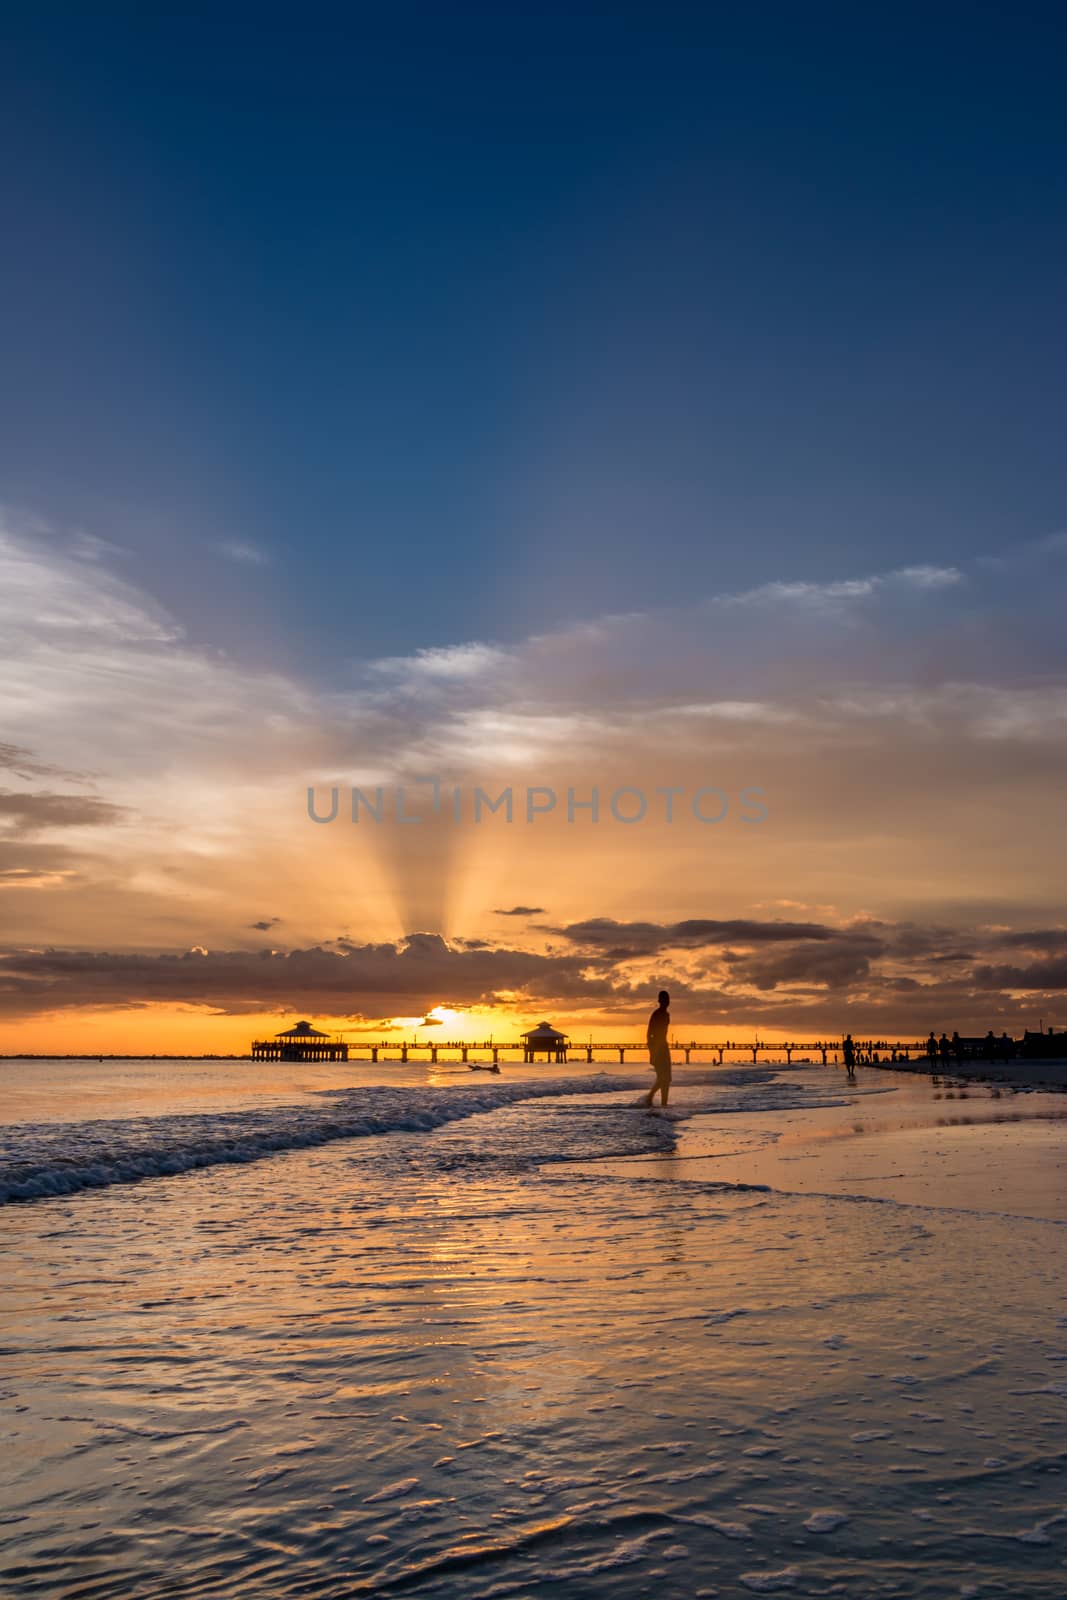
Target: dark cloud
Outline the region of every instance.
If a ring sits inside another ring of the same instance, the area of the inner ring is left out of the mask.
[[[656,990],[669,988],[679,1038],[696,1038],[703,1027],[729,1027],[739,1039],[760,1028],[786,1029],[795,1038],[839,1037],[846,1026],[867,1036],[921,1037],[931,1026],[969,1033],[1018,1028],[1032,1020],[1037,1003],[1051,1010],[1067,986],[1067,955],[1050,949],[1030,964],[997,964],[988,959],[997,934],[985,946],[986,962],[970,971],[962,961],[958,930],[946,949],[903,960],[893,926],[872,921],[835,928],[819,924],[695,920],[666,925],[595,918],[567,929],[568,943],[546,953],[521,950],[479,939],[447,941],[437,933],[417,932],[398,942],[360,943],[349,936],[293,950],[192,950],[159,954],[29,948],[0,950],[0,1016],[14,1018],[75,1009],[200,1005],[227,1015],[279,1012],[363,1019],[426,1015],[435,1007],[497,1006],[518,1017],[548,1016],[571,1028],[616,1026],[624,1037],[642,1028]]]
[[[730,955],[729,964],[733,977],[762,991],[773,990],[780,985],[822,985],[832,989],[848,988],[869,977],[872,958],[882,952],[884,945],[869,937],[848,937],[814,945],[798,944],[791,947],[776,948],[748,956]]]
[[[894,925],[872,920],[861,924],[853,924],[854,931],[865,931],[884,939],[887,947],[896,955],[905,958],[924,958],[945,955],[947,950],[956,949],[960,935],[957,929],[936,924],[917,925],[911,922],[904,922]]]
[[[495,915],[506,916],[528,916],[544,914],[545,907],[538,907],[518,905],[509,908],[493,908]]]
[[[90,796],[24,792],[0,790],[0,820],[9,819],[17,833],[25,833],[47,828],[97,826],[119,821],[127,814],[125,808]]]
[[[128,954],[74,950],[10,951],[0,954],[0,1012],[13,1016],[76,1007],[120,1007],[162,1003],[203,1004],[235,1015],[267,1009],[322,1010],[337,1015],[426,1012],[438,1003],[459,1007],[497,1003],[501,992],[530,1004],[567,999],[597,1000],[613,993],[610,981],[584,978],[579,957],[552,957],[506,949],[456,949],[435,934],[417,933],[398,944],[356,945],[349,941],[286,952],[206,951],[198,949],[177,954]]]
[[[999,932],[991,942],[1001,947],[1050,951],[1057,950],[1067,950],[1067,929],[1060,928],[1028,930]]]
[[[1053,992],[1067,990],[1067,956],[1053,957],[1024,966],[1002,965],[985,965],[976,967],[972,976],[975,986],[981,989],[1038,991]]]
[[[274,916],[267,919],[259,920],[249,925],[252,930],[266,932],[282,920],[279,916]]]
[[[667,925],[644,922],[619,922],[606,918],[594,918],[553,930],[573,943],[595,950],[609,960],[624,960],[653,955],[668,949],[695,949],[736,944],[753,945],[801,940],[827,940],[836,937],[836,930],[819,923],[764,922],[744,919],[723,920],[691,919]]]

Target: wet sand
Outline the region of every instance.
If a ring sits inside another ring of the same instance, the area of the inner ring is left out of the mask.
[[[996,1062],[979,1061],[955,1063],[943,1074],[941,1068],[921,1058],[912,1063],[906,1071],[933,1077],[944,1076],[951,1080],[1005,1084],[1019,1089],[1042,1088],[1067,1088],[1067,1060],[1039,1060]],[[864,1068],[860,1071],[885,1070],[900,1072],[900,1068]]]
[[[1065,1226],[1059,1221],[1063,1097],[946,1092],[921,1077],[862,1072],[854,1094],[839,1070],[679,1071],[671,1116],[648,1116],[632,1103],[645,1078],[546,1084],[541,1098],[511,1100],[496,1087],[392,1086],[262,1106],[257,1121],[215,1103],[193,1065],[167,1089],[180,1116],[9,1129],[13,1149],[97,1161],[109,1184],[4,1208],[0,1592],[17,1600],[338,1600],[398,1595],[430,1600],[539,1600],[552,1594],[604,1600],[742,1600],[759,1593],[869,1600],[1061,1600],[1067,1555]],[[216,1164],[126,1182],[136,1151],[161,1142]],[[236,1115],[257,1131],[238,1164],[226,1163]]]
[[[860,1067],[854,1087],[839,1073],[841,1088],[849,1091],[847,1103],[827,1108],[783,1111],[771,1129],[765,1117],[697,1118],[680,1124],[676,1149],[661,1157],[628,1163],[629,1171],[640,1165],[660,1176],[669,1170],[682,1179],[766,1186],[780,1193],[846,1195],[938,1208],[1067,1221],[1067,1095],[945,1080]],[[684,1079],[674,1097],[675,1110],[685,1112]],[[781,1073],[784,1081],[803,1081],[807,1068]]]

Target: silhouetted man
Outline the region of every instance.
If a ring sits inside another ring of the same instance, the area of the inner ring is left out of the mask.
[[[848,1077],[852,1080],[855,1076],[855,1058],[856,1054],[854,1042],[850,1033],[847,1033],[843,1041],[843,1055]]]
[[[668,1043],[668,1033],[670,1021],[669,1008],[669,992],[659,991],[657,1008],[651,1013],[646,1034],[650,1061],[656,1075],[655,1082],[644,1101],[648,1108],[652,1106],[656,1092],[660,1093],[662,1106],[667,1107],[671,1080],[671,1058]]]

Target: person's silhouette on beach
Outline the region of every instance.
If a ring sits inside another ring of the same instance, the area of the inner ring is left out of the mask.
[[[843,1056],[848,1078],[855,1079],[855,1062],[856,1052],[854,1042],[849,1032],[844,1038],[842,1046]]]
[[[646,1106],[651,1107],[656,1093],[660,1093],[662,1107],[667,1107],[671,1080],[671,1058],[668,1043],[668,1031],[670,1022],[669,1005],[669,993],[664,990],[659,992],[657,1009],[652,1012],[648,1023],[646,1036],[650,1062],[656,1074],[655,1083],[643,1101]]]

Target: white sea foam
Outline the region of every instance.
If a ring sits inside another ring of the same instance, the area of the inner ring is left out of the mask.
[[[362,1087],[323,1094],[315,1103],[244,1111],[17,1126],[5,1129],[0,1144],[0,1203],[69,1194],[82,1190],[166,1176],[222,1164],[243,1164],[279,1153],[382,1134],[428,1132],[454,1122],[532,1099],[573,1095],[601,1095],[630,1087],[633,1080],[605,1075],[569,1079],[458,1087]],[[670,1138],[665,1124],[661,1138]]]
[[[473,1117],[546,1099],[564,1102],[547,1138],[549,1108],[542,1110],[535,1138],[528,1127],[508,1130],[506,1146],[485,1138],[438,1148],[434,1159],[461,1167],[510,1160],[516,1164],[644,1153],[671,1148],[682,1113],[635,1117],[620,1098],[634,1088],[634,1077],[597,1073],[571,1077],[443,1086],[419,1084],[363,1086],[319,1092],[298,1104],[279,1104],[256,1108],[70,1122],[20,1123],[0,1129],[0,1204],[65,1195],[227,1164],[244,1164],[277,1154],[380,1135],[430,1133]],[[692,1087],[701,1093],[696,1110],[721,1114],[834,1104],[794,1085],[768,1082],[767,1069],[735,1069],[718,1075],[693,1073]]]

